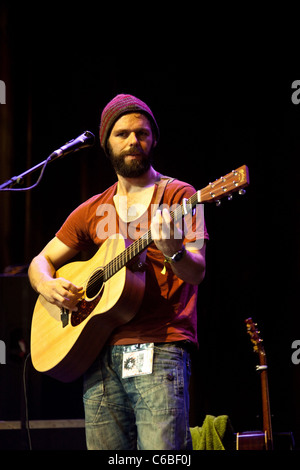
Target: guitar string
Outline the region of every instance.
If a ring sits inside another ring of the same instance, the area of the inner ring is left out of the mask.
[[[96,283],[106,281],[112,277],[116,272],[122,268],[152,242],[151,234],[151,230],[148,230],[143,236],[136,240],[126,248],[123,252],[118,255],[105,266],[103,268],[99,268],[99,272],[92,276],[88,283],[88,288],[90,288]],[[207,194],[211,194],[211,186],[209,185],[196,193],[195,193],[186,201],[186,205],[188,208],[188,212],[191,211],[198,202],[198,194],[200,191],[200,201],[204,201]],[[173,220],[177,220],[179,216],[185,215],[183,203],[172,212],[170,214]],[[224,183],[220,177],[219,181],[214,181],[214,191],[216,191],[216,186]],[[226,195],[229,195],[230,191],[226,191]],[[216,199],[215,195],[212,199]],[[144,241],[146,245],[142,245]]]
[[[136,256],[152,242],[151,234],[151,230],[148,230],[145,234],[126,248],[123,252],[118,255],[105,266],[103,268],[99,268],[99,273],[91,277],[89,284],[90,287],[100,280],[104,282],[110,278]],[[209,194],[213,200],[217,198],[211,194],[212,186],[208,184],[208,186],[195,193],[185,202],[189,209],[188,211],[192,210],[197,203],[205,200],[206,195]],[[185,215],[183,204],[179,206],[170,214],[173,219],[177,220],[179,215]],[[219,184],[223,184],[223,178],[215,181],[213,188],[215,192]],[[228,182],[228,175],[225,176],[227,185],[234,176],[230,176]],[[233,172],[235,177],[237,176],[241,176],[240,173]],[[230,194],[230,190],[226,190],[226,195]],[[240,184],[232,189],[237,190]],[[200,201],[198,201],[198,193],[200,193]],[[144,241],[146,245],[142,245]]]
[[[91,280],[88,284],[88,288],[92,287],[93,285],[101,280],[101,282],[105,281],[112,277],[115,273],[126,265],[130,261],[136,256],[144,249],[153,241],[151,235],[151,230],[148,230],[144,235],[129,245],[123,252],[118,255],[105,266],[103,268],[99,268],[99,273],[91,276]],[[184,206],[179,206],[173,211],[170,214],[173,220],[177,220],[180,215],[184,215]],[[187,206],[193,208],[197,202],[197,192],[186,202]]]

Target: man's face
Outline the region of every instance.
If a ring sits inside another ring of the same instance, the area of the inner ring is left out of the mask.
[[[107,145],[109,153],[109,157],[116,172],[118,174],[124,177],[134,178],[142,175],[150,168],[152,161],[152,150],[156,144],[152,131],[151,124],[145,115],[138,113],[131,113],[120,117],[113,126]]]

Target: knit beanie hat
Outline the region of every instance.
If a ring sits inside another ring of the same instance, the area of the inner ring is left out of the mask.
[[[119,94],[109,102],[103,110],[101,115],[100,130],[100,143],[102,148],[106,151],[106,142],[109,136],[111,130],[114,124],[118,118],[125,114],[131,113],[136,111],[145,114],[150,120],[153,125],[155,136],[157,141],[159,138],[159,129],[156,121],[150,109],[144,102],[137,98],[131,95],[127,94]]]

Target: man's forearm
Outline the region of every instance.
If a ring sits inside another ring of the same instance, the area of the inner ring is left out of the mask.
[[[48,280],[53,279],[55,273],[55,269],[51,262],[47,258],[42,255],[37,255],[32,261],[29,267],[28,274],[31,285],[36,292],[40,293],[39,288],[40,283]]]

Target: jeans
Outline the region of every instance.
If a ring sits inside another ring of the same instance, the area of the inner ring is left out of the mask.
[[[192,450],[192,442],[189,427],[189,382],[191,370],[190,355],[184,346],[184,341],[175,343],[160,343],[154,345],[154,351],[153,370],[152,374],[126,378],[122,378],[122,356],[123,346],[106,346],[97,359],[85,375],[84,382],[84,402],[87,448],[101,450]]]

